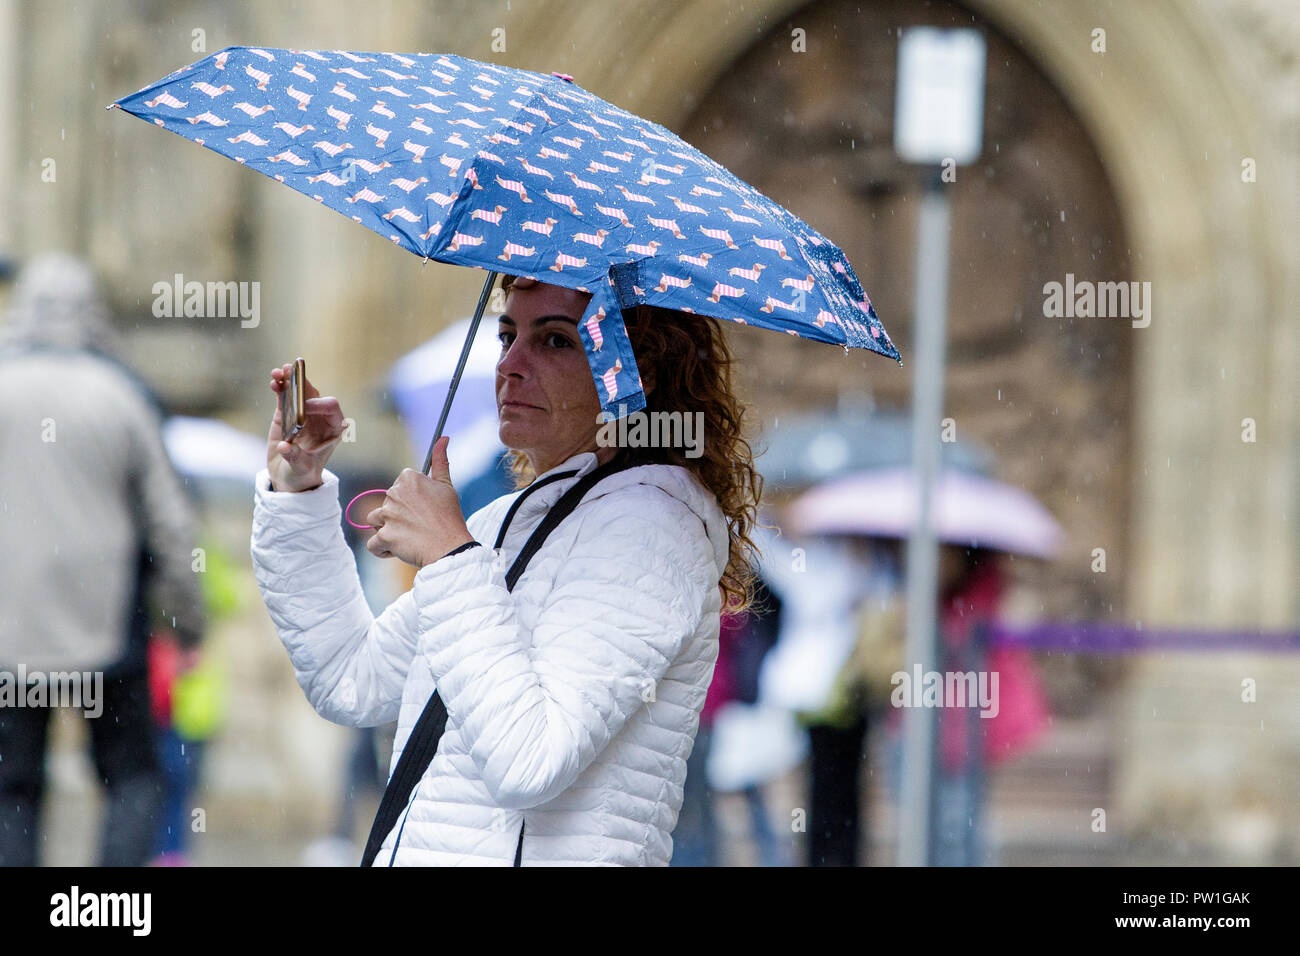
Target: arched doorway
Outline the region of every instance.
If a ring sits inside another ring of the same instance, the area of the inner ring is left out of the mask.
[[[1097,151],[1065,100],[1031,60],[1006,37],[979,21],[989,43],[984,155],[952,182],[953,226],[945,415],[954,419],[959,437],[981,441],[996,454],[998,475],[1036,494],[1066,527],[1071,542],[1060,560],[1049,566],[1025,562],[1020,576],[1047,616],[1099,618],[1121,613],[1129,477],[1131,341],[1128,319],[1045,318],[1043,284],[1073,275],[1077,280],[1122,281],[1131,278],[1127,244],[1117,202]],[[844,246],[906,361],[911,341],[916,208],[921,189],[919,170],[898,160],[893,149],[894,84],[899,29],[912,25],[971,26],[973,15],[955,4],[889,0],[861,6],[847,0],[825,0],[787,17],[745,52],[702,99],[681,133],[689,141]],[[906,408],[910,401],[910,370],[864,352],[846,356],[813,343],[729,329],[748,396],[762,419],[802,408],[833,406],[839,394],[865,388],[882,408]],[[1091,572],[1091,551],[1105,547],[1108,575]],[[794,27],[806,33],[807,52],[791,52]]]

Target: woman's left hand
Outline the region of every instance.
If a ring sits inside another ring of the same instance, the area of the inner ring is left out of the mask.
[[[365,545],[367,550],[378,557],[395,557],[418,568],[434,562],[459,546],[474,540],[465,523],[457,494],[450,480],[446,450],[449,439],[446,435],[435,445],[430,477],[408,468],[402,471],[386,495],[382,505],[367,515],[366,521],[376,529]]]

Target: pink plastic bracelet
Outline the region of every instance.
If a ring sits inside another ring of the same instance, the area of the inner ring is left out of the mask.
[[[350,510],[357,500],[368,495],[379,493],[386,495],[388,488],[380,488],[361,492],[352,499],[344,510],[344,515],[345,519],[352,527],[364,530],[373,528],[373,526],[365,524],[358,524],[352,521],[350,517]]]

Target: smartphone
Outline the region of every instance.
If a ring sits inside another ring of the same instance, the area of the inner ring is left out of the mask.
[[[305,360],[300,357],[293,364],[287,386],[279,395],[283,440],[291,442],[306,422],[304,386],[305,380]]]

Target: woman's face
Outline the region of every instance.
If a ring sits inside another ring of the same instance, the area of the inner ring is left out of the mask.
[[[589,294],[526,279],[516,279],[506,300],[506,309],[499,319],[499,336],[503,347],[497,366],[496,389],[499,418],[499,437],[503,444],[526,455],[535,475],[540,475],[582,451],[597,451],[600,461],[612,456],[614,449],[596,449],[600,405],[577,327],[589,301]]]

